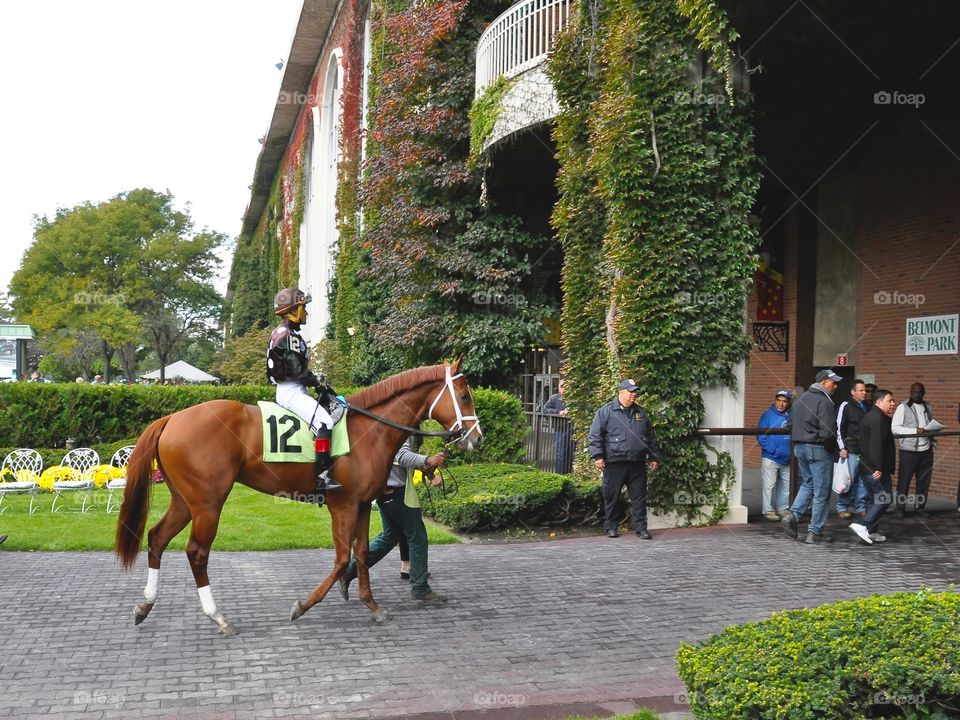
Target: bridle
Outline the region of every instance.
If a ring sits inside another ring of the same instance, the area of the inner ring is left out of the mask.
[[[479,424],[479,418],[475,415],[464,415],[453,387],[453,382],[463,376],[462,372],[452,377],[449,365],[446,365],[445,370],[444,386],[440,389],[430,405],[427,418],[433,419],[432,414],[437,405],[443,397],[445,393],[449,393],[456,415],[456,420],[451,428],[441,431],[424,431],[417,428],[397,423],[363,408],[358,407],[350,403],[346,403],[346,409],[368,417],[380,423],[413,435],[424,437],[440,437],[449,438],[448,445],[460,442],[476,431],[482,435]],[[473,425],[468,429],[464,426],[464,421],[474,421]]]
[[[446,364],[444,387],[440,389],[430,406],[427,418],[432,419],[432,412],[443,397],[445,392],[449,393],[450,398],[456,414],[456,421],[448,431],[452,433],[460,431],[461,435],[457,440],[463,440],[476,430],[481,434],[478,415],[471,415],[467,416],[463,414],[453,386],[454,381],[464,376],[462,372],[452,377],[450,367]],[[471,420],[475,421],[468,431],[463,422]]]

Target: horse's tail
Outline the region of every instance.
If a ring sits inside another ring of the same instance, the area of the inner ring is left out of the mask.
[[[115,551],[125,571],[131,569],[139,553],[150,505],[150,489],[153,471],[153,462],[158,459],[158,446],[160,436],[171,416],[166,416],[155,421],[146,429],[139,439],[131,455],[127,469],[127,482],[124,493],[124,499],[120,507],[116,535]]]

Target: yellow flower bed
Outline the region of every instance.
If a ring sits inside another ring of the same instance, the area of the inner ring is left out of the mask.
[[[66,466],[59,465],[46,468],[42,473],[38,481],[42,489],[52,492],[54,482],[80,479],[79,473]]]
[[[54,482],[61,481],[79,480],[84,478],[85,474],[66,466],[59,465],[49,467],[43,471],[39,478],[33,475],[33,479],[38,482],[41,488],[52,492]],[[103,488],[109,480],[123,477],[123,471],[113,466],[101,464],[92,469],[92,477],[95,487]]]
[[[39,476],[31,470],[27,469],[22,469],[14,471],[10,468],[4,468],[0,474],[0,482],[39,482]]]
[[[105,486],[108,481],[123,477],[125,473],[123,469],[108,465],[101,464],[95,469],[93,481],[96,487],[101,488]]]

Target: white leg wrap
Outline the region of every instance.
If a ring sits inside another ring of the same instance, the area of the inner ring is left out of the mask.
[[[158,595],[159,583],[159,569],[148,568],[148,575],[147,584],[144,591],[144,597],[147,603],[154,603]]]
[[[210,585],[198,588],[198,593],[204,614],[212,618],[218,613],[216,603],[213,596]]]

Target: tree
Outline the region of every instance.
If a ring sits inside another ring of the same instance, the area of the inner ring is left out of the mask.
[[[262,384],[266,382],[266,351],[273,327],[261,327],[255,320],[246,333],[227,340],[222,352],[218,354],[214,364],[214,372],[232,384]]]
[[[79,336],[96,338],[104,364],[104,377],[108,380],[113,359],[118,350],[128,378],[135,376],[139,352],[144,344],[154,348],[161,359],[167,358],[189,339],[215,333],[215,319],[222,301],[211,282],[219,261],[214,251],[226,240],[222,234],[206,231],[195,233],[190,215],[174,209],[172,194],[140,189],[120,194],[101,204],[85,203],[70,209],[59,209],[54,219],[38,218],[35,225],[35,237],[10,285],[16,317],[34,326],[51,351],[65,358],[74,350]]]

